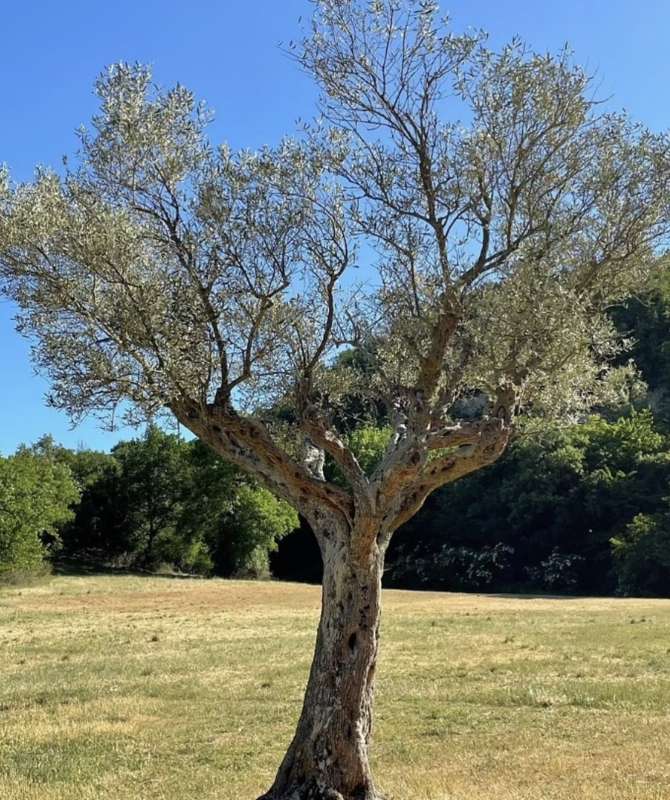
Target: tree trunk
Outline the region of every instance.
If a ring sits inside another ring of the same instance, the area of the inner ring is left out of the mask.
[[[372,724],[372,703],[378,644],[383,556],[376,548],[369,558],[354,557],[346,544],[329,540],[322,544],[324,563],[321,617],[317,635],[315,652],[297,731],[270,791],[258,800],[378,800],[368,760],[368,747]]]

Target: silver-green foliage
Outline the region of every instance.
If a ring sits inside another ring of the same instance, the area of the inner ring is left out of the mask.
[[[5,173],[0,181],[0,272],[4,291],[21,306],[20,328],[34,339],[36,362],[53,380],[52,402],[75,415],[124,407],[133,419],[170,409],[185,425],[317,521],[317,506],[351,518],[374,514],[382,527],[392,530],[436,487],[491,461],[503,450],[516,413],[522,408],[557,417],[572,416],[608,393],[627,390],[631,375],[610,369],[609,362],[623,347],[604,311],[639,285],[668,237],[669,140],[616,113],[605,113],[594,99],[591,81],[566,52],[538,55],[516,40],[497,53],[487,48],[483,34],[453,34],[433,3],[416,0],[318,0],[312,26],[294,56],[314,77],[322,93],[320,115],[303,137],[253,152],[212,145],[204,133],[210,114],[186,88],[156,88],[146,66],[119,64],[108,69],[95,84],[101,107],[89,128],[81,131],[78,158],[63,175],[41,168],[32,183],[15,185]],[[368,476],[334,426],[330,414],[343,393],[363,395],[386,407],[393,432],[377,469]],[[305,437],[329,454],[349,483],[345,491],[306,469],[299,453]],[[365,372],[328,368],[344,347],[366,348],[375,355]],[[261,422],[261,410],[281,401],[296,411],[279,436]],[[475,422],[459,421],[456,404],[463,396],[484,398],[483,416]]]

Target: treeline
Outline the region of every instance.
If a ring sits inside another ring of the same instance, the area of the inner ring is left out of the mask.
[[[386,585],[410,588],[670,596],[670,440],[650,409],[641,409],[614,420],[596,416],[567,428],[530,425],[498,463],[435,493],[416,517],[396,533],[389,555]],[[311,533],[291,509],[196,441],[187,442],[154,426],[141,437],[118,444],[109,454],[59,447],[48,437],[0,461],[0,575],[24,575],[45,569],[50,562],[149,570],[166,569],[201,575],[260,577],[274,576],[295,580],[319,580],[320,554]],[[390,433],[385,427],[361,427],[349,436],[365,468],[372,471]]]
[[[299,525],[297,516],[292,509],[212,453],[198,441],[187,441],[151,425],[142,437],[119,443],[109,454],[87,450],[72,450],[59,446],[48,436],[0,462],[0,576],[20,576],[41,571],[51,562],[150,570],[167,569],[205,575],[264,577],[269,575],[269,554],[277,545],[278,539]]]
[[[612,312],[621,331],[636,338],[631,353],[647,386],[643,394],[631,395],[626,404],[565,427],[530,420],[499,462],[435,493],[416,517],[395,534],[387,562],[386,585],[401,587],[462,590],[670,596],[670,275],[656,289]],[[202,445],[150,426],[142,437],[120,443],[109,453],[65,449],[47,437],[0,461],[0,577],[40,571],[55,561],[146,570],[169,569],[200,575],[264,577],[317,581],[320,577],[320,555],[313,536],[294,511]],[[354,397],[337,420],[366,471],[372,471],[391,435],[380,410],[362,408]],[[351,369],[365,369],[364,354],[346,354]],[[330,479],[338,480],[337,470],[327,462]]]
[[[615,421],[595,417],[567,429],[545,428],[529,431],[517,440],[503,460],[474,476],[443,489],[430,499],[418,518],[400,532],[391,559],[390,581],[398,585],[493,591],[534,591],[564,593],[670,595],[670,532],[667,496],[670,492],[670,455],[667,437],[660,433],[650,411],[644,410]]]

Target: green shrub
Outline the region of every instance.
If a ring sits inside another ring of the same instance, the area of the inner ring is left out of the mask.
[[[626,528],[623,534],[611,540],[618,579],[619,591],[625,595],[658,595],[667,596],[670,586],[670,512],[652,515],[638,514]]]
[[[46,557],[59,547],[58,528],[72,516],[71,505],[79,498],[79,491],[68,468],[44,456],[37,455],[23,448],[16,455],[6,458],[0,458],[0,573],[7,581],[10,574],[22,579],[31,574],[44,574]]]

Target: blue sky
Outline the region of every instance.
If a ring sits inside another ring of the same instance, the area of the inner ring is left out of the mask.
[[[315,93],[309,81],[277,47],[299,34],[298,18],[310,16],[309,0],[133,0],[99,3],[81,0],[4,0],[0,36],[0,157],[16,180],[30,180],[35,164],[60,165],[63,154],[71,154],[76,146],[74,130],[96,110],[91,88],[96,75],[108,64],[121,60],[151,63],[157,81],[165,85],[179,81],[207,101],[217,114],[210,135],[215,142],[226,140],[234,147],[271,143],[295,130],[297,118],[311,116]],[[487,29],[495,46],[518,34],[539,50],[555,50],[569,41],[579,61],[598,75],[601,96],[610,97],[610,105],[623,108],[655,130],[670,128],[670,54],[670,2],[664,0],[541,0],[442,0],[442,8],[451,14],[456,31],[469,27]],[[7,452],[48,432],[68,446],[85,445],[105,450],[132,431],[104,432],[92,418],[72,430],[66,415],[44,406],[47,381],[35,375],[29,360],[29,345],[13,331],[13,306],[0,298],[0,452]]]

